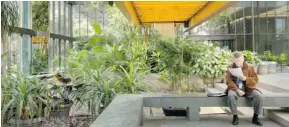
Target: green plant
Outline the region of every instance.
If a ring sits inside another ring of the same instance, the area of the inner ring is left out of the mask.
[[[3,40],[4,35],[10,34],[14,31],[14,27],[17,26],[18,26],[19,21],[18,6],[17,2],[15,1],[1,1],[1,35]]]
[[[242,51],[242,52],[244,56],[246,62],[247,60],[248,63],[255,64],[260,64],[261,62],[261,60],[257,54],[257,53],[247,50],[246,50]]]
[[[48,53],[47,48],[43,48],[39,49],[40,48],[36,48],[34,49],[33,50],[32,63],[31,70],[32,74],[34,74],[42,72],[49,71],[47,70],[48,68]]]
[[[145,83],[143,79],[144,79],[144,75],[150,70],[141,70],[140,66],[139,68],[139,63],[136,63],[132,61],[129,63],[129,67],[126,69],[124,69],[121,65],[120,68],[122,69],[117,72],[120,74],[121,79],[119,83],[120,86],[117,87],[121,89],[121,93],[137,93],[139,91],[146,91],[143,87],[143,86]]]
[[[56,77],[56,80],[45,80],[43,81],[47,83],[47,86],[50,91],[51,96],[50,94],[50,96],[54,99],[52,100],[59,102],[57,105],[53,105],[54,110],[55,108],[59,108],[61,105],[66,104],[68,104],[72,101],[70,100],[69,99],[69,94],[71,93],[72,87],[70,84],[71,83],[66,83],[68,84],[58,81]]]
[[[47,31],[49,27],[49,2],[47,1],[32,1],[32,26],[33,30],[42,31]]]
[[[1,80],[5,82],[1,85],[2,91],[5,91],[4,97],[3,96],[1,97],[6,99],[2,102],[2,118],[5,117],[6,113],[8,113],[8,117],[10,118],[15,117],[17,124],[18,127],[19,125],[19,121],[20,119],[24,120],[31,119],[32,123],[32,119],[36,116],[41,117],[43,108],[44,108],[46,116],[47,114],[49,115],[51,104],[51,100],[49,94],[49,92],[45,84],[44,84],[37,79],[33,78],[29,78],[17,72],[13,72],[15,73],[10,73],[4,76],[4,79]]]
[[[151,53],[150,59],[149,59],[148,63],[151,64],[151,62],[156,62],[153,64],[155,64],[153,68],[152,69],[157,72],[166,71],[170,74],[169,75],[171,83],[171,88],[174,90],[180,86],[181,81],[181,77],[182,73],[186,70],[184,69],[185,64],[183,64],[183,50],[181,46],[182,40],[175,39],[163,37],[158,39],[160,40],[153,40],[157,42],[151,42],[149,46],[149,49]]]
[[[88,105],[89,109],[89,110],[93,116],[97,115],[99,112],[99,108],[103,103],[104,107],[108,106],[108,105],[116,95],[116,93],[114,89],[116,85],[117,81],[116,83],[114,75],[109,69],[100,68],[102,69],[94,70],[89,70],[87,69],[85,70],[86,74],[85,73],[85,78],[89,78],[87,82],[79,84],[76,84],[73,91],[70,96],[70,98],[75,104],[79,104],[83,105],[84,104]]]
[[[287,54],[286,53],[282,53],[282,55],[281,53],[278,59],[278,62],[281,64],[285,65],[287,62]]]
[[[261,56],[262,60],[271,61],[277,61],[277,59],[278,59],[276,55],[275,55],[270,51],[264,51],[262,58]]]
[[[123,36],[116,41],[113,39],[107,39],[107,37],[111,37],[111,34],[103,34],[99,24],[97,23],[93,23],[93,27],[96,34],[91,37],[89,41],[85,43],[81,43],[81,47],[78,49],[71,49],[69,54],[68,61],[68,70],[67,70],[74,80],[75,84],[73,87],[73,91],[69,98],[75,103],[88,105],[90,112],[91,110],[92,115],[96,115],[99,111],[99,108],[102,104],[105,107],[110,103],[117,93],[135,93],[146,90],[146,89],[142,87],[143,82],[142,81],[143,77],[147,71],[146,60],[146,47],[142,42],[142,37],[134,31],[121,33]]]
[[[149,48],[150,53],[148,54],[150,55],[148,64],[154,63],[153,67],[153,71],[158,72],[168,72],[169,78],[171,82],[171,89],[175,90],[183,85],[182,81],[185,77],[189,77],[192,74],[196,75],[203,78],[218,78],[224,74],[230,62],[231,56],[231,52],[221,49],[220,48],[204,42],[187,40],[180,37],[174,39],[168,38],[153,39],[157,42],[152,42]]]
[[[206,49],[201,51],[197,53],[196,54],[194,58],[195,58],[192,66],[193,68],[192,73],[198,76],[205,78],[217,78],[225,74],[228,65],[230,64],[231,60],[231,54],[230,52],[219,48],[220,47],[215,47],[211,45],[210,45],[202,44],[207,47]]]

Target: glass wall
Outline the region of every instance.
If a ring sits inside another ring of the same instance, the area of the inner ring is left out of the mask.
[[[235,35],[235,41],[232,50],[246,50],[244,49],[255,51],[259,53],[263,53],[264,51],[269,50],[276,54],[285,53],[289,54],[289,31],[289,1],[240,1],[217,15],[213,17],[202,25],[195,27],[190,33],[193,35]]]
[[[15,68],[20,69],[22,60],[20,59],[22,58],[21,55],[22,55],[21,51],[22,51],[21,49],[22,37],[21,35],[17,33],[14,33],[7,37],[7,54],[3,52],[4,51],[3,48],[6,48],[2,46],[0,47],[2,47],[2,54],[9,56],[7,58],[6,56],[7,63],[5,64],[9,65],[6,67],[11,67]],[[23,3],[19,1],[16,2],[16,3],[18,7],[19,18],[19,22],[18,26],[21,27],[24,25],[22,23],[23,19],[23,13],[20,12],[23,12]],[[3,67],[2,69],[4,69]]]
[[[102,26],[102,28],[106,27],[108,22],[107,16],[105,10],[105,6],[104,2],[100,1],[85,1],[87,2],[82,2],[76,3],[72,6],[73,14],[73,36],[77,38],[88,39],[86,38],[95,34],[94,30],[92,26],[92,23],[97,22]]]
[[[29,69],[31,57],[31,42],[30,44],[31,37],[29,34],[25,33],[13,33],[9,34],[5,34],[3,37],[1,33],[1,72],[2,74],[6,72],[7,70],[11,68],[19,70],[21,72],[25,73],[29,73]],[[20,28],[32,29],[32,23],[31,18],[32,20],[32,14],[31,3],[30,1],[3,1],[3,5],[4,3],[5,2],[10,2],[9,4],[14,6],[14,8],[18,10],[15,11],[18,12],[19,21],[17,24],[17,27]]]
[[[74,42],[82,41],[81,38],[88,40],[90,35],[91,37],[94,33],[94,29],[91,25],[91,23],[98,21],[103,29],[108,23],[107,17],[105,11],[105,6],[104,2],[96,1],[61,1],[37,2],[37,6],[32,6],[33,2],[27,1],[18,1],[14,3],[18,5],[19,19],[19,31],[10,35],[6,38],[5,36],[6,41],[5,46],[1,46],[2,48],[2,59],[4,64],[2,64],[1,68],[6,71],[9,67],[14,66],[25,73],[31,73],[31,69],[37,65],[39,61],[33,59],[35,54],[35,59],[37,55],[40,55],[33,51],[36,49],[40,49],[41,46],[33,41],[38,41],[40,35],[48,38],[48,42],[46,39],[44,48],[48,47],[48,70],[46,67],[45,72],[58,71],[62,71],[66,66],[66,57],[68,54],[68,49],[71,48]],[[38,26],[36,29],[32,29],[32,22]],[[42,29],[43,23],[38,23],[44,21],[46,28]],[[49,19],[47,25],[47,21],[45,18]],[[37,11],[39,8],[42,12]],[[44,6],[46,8],[40,8]],[[32,12],[33,8],[35,10]],[[40,16],[41,18],[37,17]]]
[[[49,65],[50,71],[54,71],[63,70],[66,66],[66,61],[65,57],[68,53],[68,49],[72,47],[67,45],[72,42],[68,40],[63,38],[68,37],[72,37],[71,33],[72,33],[70,28],[71,28],[73,23],[71,22],[74,21],[69,19],[72,15],[71,9],[69,8],[72,8],[72,3],[71,3],[64,1],[51,1],[50,3],[49,1],[50,20],[50,24],[49,22],[50,28],[50,33],[51,33],[59,37],[50,37],[49,42]]]

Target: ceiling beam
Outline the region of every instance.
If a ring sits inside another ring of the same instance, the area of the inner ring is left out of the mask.
[[[120,9],[120,10],[132,23],[136,25],[140,25],[141,23],[141,22],[138,17],[138,16],[133,6],[131,1],[115,1],[116,6]]]
[[[212,1],[210,2],[195,14],[193,15],[191,19],[188,20],[189,26],[188,24],[189,28],[185,31],[188,31],[192,29],[198,25],[212,17],[222,11],[236,3],[238,2],[236,1]]]

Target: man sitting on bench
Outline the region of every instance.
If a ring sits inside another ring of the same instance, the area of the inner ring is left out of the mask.
[[[262,126],[263,124],[258,117],[258,115],[260,115],[262,111],[263,98],[262,94],[256,87],[256,86],[258,82],[258,77],[256,73],[254,72],[254,68],[245,62],[244,61],[244,57],[241,52],[235,51],[232,55],[234,60],[233,64],[228,67],[231,68],[241,68],[242,71],[244,76],[242,77],[236,77],[232,75],[229,71],[227,71],[226,76],[226,83],[228,87],[226,91],[226,92],[228,96],[228,100],[229,106],[233,115],[233,119],[232,124],[234,125],[238,125],[239,121],[237,114],[237,100],[240,96],[244,96],[250,99],[253,99],[254,114],[252,119],[252,123],[257,125]]]

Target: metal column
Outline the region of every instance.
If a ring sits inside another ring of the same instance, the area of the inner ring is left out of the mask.
[[[30,74],[31,58],[31,36],[29,35],[24,34],[22,37],[23,37],[21,45],[21,57],[22,55],[21,64],[21,71],[25,74]],[[23,12],[22,10],[23,17],[22,24],[23,28],[26,28],[31,29],[32,27],[32,14],[31,5],[31,1],[23,1]]]

